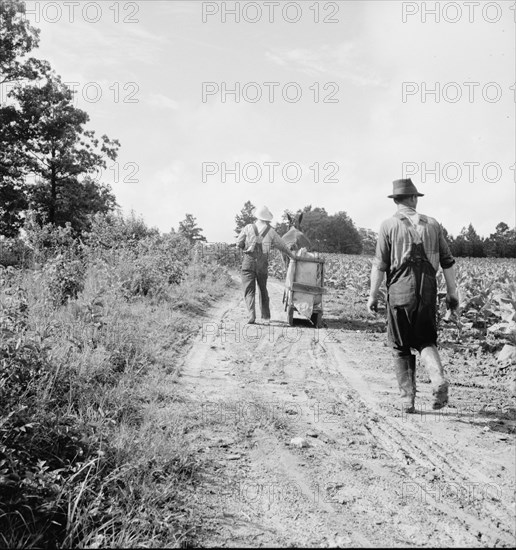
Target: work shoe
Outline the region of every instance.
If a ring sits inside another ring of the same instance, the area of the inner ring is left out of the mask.
[[[416,390],[415,367],[415,356],[409,355],[410,356],[395,357],[395,370],[401,397],[402,399],[402,409],[404,413],[408,413],[410,414],[415,412],[415,408],[414,406]]]
[[[445,379],[438,387],[431,392],[434,397],[434,401],[432,406],[433,410],[438,410],[444,408],[448,403],[448,392],[449,384]]]

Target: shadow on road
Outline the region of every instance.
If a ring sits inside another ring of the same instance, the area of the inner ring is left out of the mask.
[[[386,332],[386,323],[384,319],[377,318],[365,319],[354,319],[343,316],[338,318],[326,318],[322,320],[326,328],[334,330],[345,330],[369,332]]]

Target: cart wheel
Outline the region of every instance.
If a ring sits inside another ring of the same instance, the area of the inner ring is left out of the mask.
[[[313,313],[311,317],[311,321],[313,324],[315,328],[321,328],[322,326],[322,313],[320,312],[316,313]]]
[[[293,306],[289,306],[288,308],[287,315],[287,320],[289,325],[292,326],[293,326],[294,318],[294,308]]]

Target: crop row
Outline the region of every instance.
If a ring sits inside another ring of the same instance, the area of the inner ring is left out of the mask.
[[[456,275],[461,305],[460,323],[467,328],[479,328],[507,338],[516,342],[516,263],[515,259],[489,258],[458,258],[456,264]],[[348,290],[361,299],[366,300],[369,292],[372,257],[361,255],[321,254],[325,259],[325,286],[338,290]],[[285,278],[285,271],[280,254],[272,253],[270,260],[270,275],[281,279]],[[444,308],[444,299],[446,291],[443,273],[439,271],[437,278],[441,309]],[[385,285],[382,285],[381,300],[385,298]]]

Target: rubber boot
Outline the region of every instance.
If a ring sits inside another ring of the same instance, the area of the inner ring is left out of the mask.
[[[415,356],[412,355],[395,357],[395,368],[398,384],[403,402],[403,412],[408,413],[414,413],[415,409],[414,405],[416,388],[415,371]]]
[[[434,398],[434,401],[432,406],[433,410],[438,410],[444,408],[448,403],[448,391],[449,385],[448,381],[444,380],[440,385],[433,389],[432,394]]]
[[[436,346],[427,346],[421,352],[421,356],[424,364],[427,370],[432,383],[432,393],[434,400],[432,406],[433,410],[438,410],[446,406],[448,402],[448,390],[449,384],[444,375],[444,371]]]

